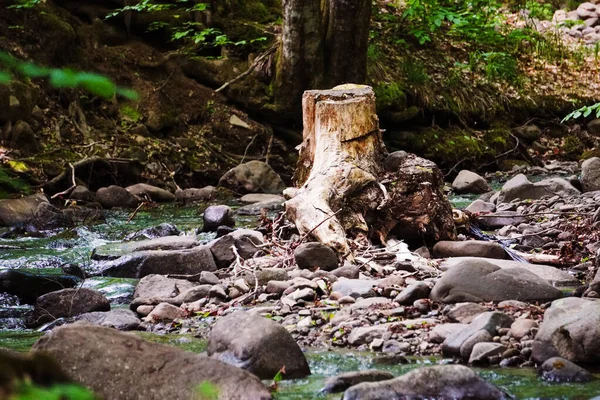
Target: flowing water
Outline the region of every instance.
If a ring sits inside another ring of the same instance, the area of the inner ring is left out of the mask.
[[[186,234],[192,234],[201,224],[203,207],[192,206],[188,207],[163,206],[138,213],[131,223],[126,223],[130,213],[117,211],[108,213],[106,223],[94,226],[80,227],[75,230],[56,232],[45,238],[26,237],[15,239],[0,239],[0,268],[22,268],[44,274],[63,273],[59,268],[63,263],[77,263],[85,269],[91,265],[90,258],[91,251],[98,246],[118,242],[130,233],[165,222],[173,224]],[[449,361],[435,358],[412,358],[410,364],[390,366],[376,365],[374,361],[375,353],[353,351],[334,348],[329,350],[319,349],[309,349],[306,353],[313,374],[307,378],[280,382],[274,398],[279,400],[322,399],[339,399],[341,394],[321,395],[319,391],[327,378],[343,372],[362,370],[373,368],[388,370],[397,377],[417,367],[444,363]],[[496,384],[518,399],[587,399],[600,394],[600,380],[584,384],[551,384],[538,379],[533,369],[483,369],[477,370],[484,378]],[[0,346],[26,352],[43,333],[24,329],[18,323],[20,315],[31,307],[19,305],[15,298],[0,295]],[[137,280],[103,277],[85,279],[84,286],[97,289],[105,293],[117,307],[128,300]],[[190,335],[160,335],[144,332],[136,332],[147,340],[175,346],[198,353],[205,349],[206,341],[197,339]],[[238,225],[249,226],[255,225],[255,218],[238,219]],[[213,236],[202,234],[201,239],[210,240]]]

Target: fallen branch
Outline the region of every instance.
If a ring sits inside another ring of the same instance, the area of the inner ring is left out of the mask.
[[[278,48],[279,44],[277,41],[273,46],[263,53],[258,57],[256,59],[250,67],[244,72],[231,80],[227,82],[217,89],[216,88],[215,93],[219,93],[225,89],[230,85],[235,83],[241,80],[253,72],[259,64],[274,52]]]
[[[73,190],[74,190],[76,186],[75,173],[75,169],[73,165],[74,164],[69,163],[68,165],[71,170],[71,177],[72,185],[67,189],[61,192],[59,192],[51,196],[51,199],[54,199],[60,196],[68,194]]]

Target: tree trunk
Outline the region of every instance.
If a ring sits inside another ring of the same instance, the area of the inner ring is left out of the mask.
[[[375,106],[375,96],[370,86],[344,85],[328,91],[306,91],[303,97],[304,133],[295,178],[300,187],[295,197],[286,202],[286,214],[304,236],[309,234],[321,242],[333,248],[342,256],[352,257],[347,237],[362,233],[385,244],[389,234],[420,244],[445,239],[454,239],[455,231],[451,207],[443,193],[443,174],[432,162],[401,152],[388,155],[379,129]]]
[[[278,61],[275,85],[276,102],[280,111],[293,111],[298,109],[303,91],[309,89],[319,89],[345,83],[364,83],[366,76],[367,50],[371,10],[371,1],[365,0],[283,0],[283,27],[282,42]]]

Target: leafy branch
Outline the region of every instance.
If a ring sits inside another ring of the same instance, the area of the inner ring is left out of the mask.
[[[562,123],[571,119],[577,119],[581,117],[587,117],[595,111],[595,117],[600,119],[600,103],[598,103],[588,106],[584,106],[572,112],[563,118]]]

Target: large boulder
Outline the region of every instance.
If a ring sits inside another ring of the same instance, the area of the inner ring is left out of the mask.
[[[39,193],[37,194],[19,199],[12,199],[0,200],[0,226],[15,226],[20,225],[31,219],[38,207],[42,203],[48,203],[47,199],[43,194]]]
[[[154,250],[138,251],[124,255],[114,260],[107,261],[100,264],[99,268],[103,275],[124,278],[135,278],[139,279],[147,275],[154,274],[160,274],[164,275],[171,274],[193,275],[198,274],[203,271],[217,271],[217,266],[208,245],[201,245],[190,249],[176,250]]]
[[[434,398],[439,399],[451,399],[456,400],[467,399],[490,400],[505,399],[510,398],[497,387],[481,378],[473,371],[467,367],[459,365],[443,365],[416,369],[400,377],[386,381],[362,383],[351,387],[344,392],[343,400],[377,400],[384,399],[389,400]]]
[[[593,157],[586,160],[582,163],[582,171],[581,180],[584,192],[587,192],[600,190],[600,157]]]
[[[76,323],[57,328],[48,333],[36,342],[33,348],[47,353],[54,357],[62,369],[74,380],[90,388],[98,395],[107,400],[129,399],[136,400],[192,399],[199,385],[209,385],[217,391],[219,400],[270,400],[271,395],[258,378],[243,370],[219,361],[169,346],[148,342],[133,334],[119,332],[111,328]]]
[[[136,252],[147,251],[158,251],[193,249],[201,244],[195,236],[165,236],[157,238],[131,242],[112,243],[96,247],[93,251],[91,257],[94,260],[113,260],[126,255],[130,255]],[[129,237],[130,241],[135,238]]]
[[[211,331],[208,341],[207,354],[211,357],[245,369],[262,379],[272,379],[281,368],[285,366],[285,379],[299,378],[309,375],[310,371],[307,361],[297,343],[283,326],[276,322],[252,312],[238,311],[218,320]]]
[[[480,194],[488,192],[492,190],[490,186],[484,178],[477,174],[473,172],[466,170],[461,170],[453,182],[452,185],[453,190],[457,193],[467,193]]]
[[[525,200],[530,199],[540,199],[546,196],[552,197],[557,195],[561,197],[576,196],[581,193],[573,185],[566,180],[561,178],[553,178],[545,179],[539,182],[531,183],[524,175],[520,174],[506,182],[499,194],[497,203],[508,203],[515,199]]]
[[[157,202],[170,202],[175,200],[175,195],[168,191],[164,189],[154,186],[147,184],[139,183],[128,187],[125,189],[135,196],[142,198],[148,198],[152,201]]]
[[[516,268],[503,269],[486,261],[474,259],[467,259],[447,271],[437,282],[432,290],[430,299],[446,303],[467,302],[487,302],[491,301],[498,302],[506,300],[539,301],[545,302],[561,298],[563,293],[543,279],[523,268]]]
[[[587,382],[595,379],[593,375],[586,370],[571,362],[561,357],[552,357],[544,362],[540,367],[538,371],[542,378],[547,381],[560,383],[561,382]]]
[[[285,188],[285,184],[279,175],[266,163],[259,161],[250,161],[250,162],[238,165],[227,172],[220,178],[219,185],[227,188],[235,192],[243,194],[248,193],[259,193],[280,194]]]
[[[494,242],[471,240],[465,241],[439,241],[433,248],[433,253],[434,257],[439,258],[453,257],[476,256],[490,258],[501,259],[506,258],[506,252],[500,245]]]
[[[571,297],[554,301],[551,307],[546,310],[543,322],[540,326],[534,340],[533,351],[533,358],[539,365],[551,357],[559,356],[575,363],[595,365],[600,361],[600,302]]]
[[[85,313],[97,311],[110,311],[110,301],[101,293],[92,289],[82,288],[75,289],[64,289],[46,294],[37,298],[34,309],[28,317],[26,322],[29,327],[35,327],[59,318],[64,318],[73,317]]]
[[[128,208],[132,208],[137,206],[140,200],[134,195],[123,187],[113,185],[101,188],[96,191],[96,201],[101,204],[104,208],[109,209],[117,207]]]
[[[202,230],[205,232],[211,232],[216,231],[219,226],[224,226],[235,227],[234,211],[228,206],[224,205],[213,205],[215,206],[210,206],[204,211],[203,216],[203,226]]]
[[[0,293],[7,293],[18,296],[20,301],[24,303],[33,304],[41,296],[45,294],[67,288],[72,288],[82,281],[76,276],[61,274],[51,274],[35,273],[13,269],[0,270]]]

